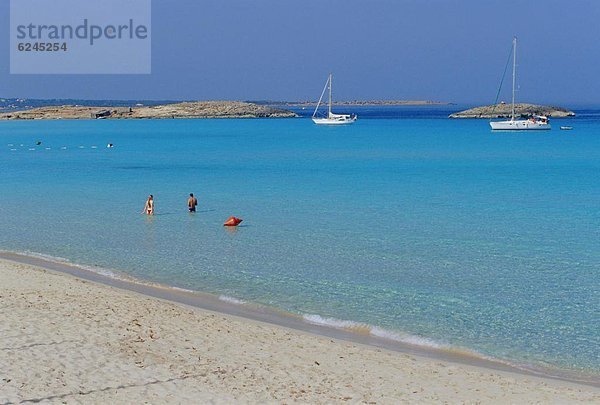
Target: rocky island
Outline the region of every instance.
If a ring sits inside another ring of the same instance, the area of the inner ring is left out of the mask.
[[[511,116],[512,104],[501,103],[500,104],[477,107],[454,113],[449,115],[449,118],[510,118]],[[574,112],[561,107],[539,105],[523,103],[515,104],[515,115],[518,116],[542,115],[555,118],[570,117],[575,116]]]
[[[297,114],[290,111],[252,103],[231,101],[200,101],[198,102],[185,102],[152,106],[116,107],[102,107],[74,105],[52,106],[46,106],[25,110],[0,113],[0,120],[19,120],[42,119],[48,120],[59,119],[174,119],[197,118],[288,118],[297,117]]]

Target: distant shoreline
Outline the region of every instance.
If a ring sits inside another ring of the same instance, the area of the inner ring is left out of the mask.
[[[476,107],[450,114],[449,118],[457,119],[474,118],[476,119],[481,118],[485,119],[500,118],[510,118],[513,112],[511,104],[500,103],[491,105]],[[526,117],[540,115],[556,118],[562,118],[575,116],[574,112],[563,107],[552,106],[524,103],[519,103],[514,105],[514,114],[520,117]]]
[[[80,120],[103,119],[190,119],[213,118],[296,118],[297,114],[289,110],[251,103],[230,101],[207,101],[203,102],[187,102],[160,104],[147,106],[137,102],[134,106],[120,105],[104,105],[100,103],[96,105],[41,105],[31,108],[17,109],[0,112],[0,120]]]
[[[439,105],[453,105],[453,103],[448,102],[444,102],[424,100],[351,100],[349,101],[334,101],[331,105],[338,106],[416,106]],[[278,106],[299,107],[308,106],[316,106],[317,102],[315,101],[279,101],[258,100],[254,101],[248,101],[259,105]]]
[[[231,103],[235,101],[203,100],[121,100],[101,99],[97,100],[85,99],[35,99],[13,98],[0,98],[0,113],[23,111],[43,107],[78,106],[85,107],[106,108],[129,107],[133,108],[171,105],[185,103],[214,103],[218,102]],[[334,101],[332,105],[341,106],[417,106],[440,105],[453,105],[456,103],[424,100],[352,100],[350,101]],[[256,105],[282,108],[289,107],[303,107],[316,105],[316,100],[312,101],[308,100],[301,101],[297,100],[293,101],[261,100],[247,100],[242,102]]]
[[[0,121],[7,120],[80,120],[103,119],[191,119],[214,118],[296,118],[300,115],[290,109],[312,107],[316,106],[316,102],[310,101],[273,101],[269,100],[249,101],[167,101],[119,100],[88,100],[52,99],[46,100],[28,99],[0,99]],[[429,106],[452,105],[452,103],[422,100],[354,100],[333,102],[334,106],[360,107],[377,106]]]

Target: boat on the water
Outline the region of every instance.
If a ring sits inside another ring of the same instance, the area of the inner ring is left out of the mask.
[[[332,112],[332,75],[330,73],[326,82],[312,117],[313,123],[320,125],[339,125],[350,124],[356,121],[358,115],[354,114],[336,114]],[[327,115],[319,114],[319,108],[322,103],[324,95],[327,90],[329,91]]]
[[[515,118],[515,97],[516,75],[517,38],[513,37],[512,56],[513,61],[512,82],[512,104],[511,119],[504,121],[490,121],[491,130],[550,130],[551,128],[548,117],[541,115],[532,115],[531,117],[521,118]]]
[[[574,128],[571,126],[561,126],[560,129],[563,130],[571,130]]]

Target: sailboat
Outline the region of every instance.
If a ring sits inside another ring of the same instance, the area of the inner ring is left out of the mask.
[[[507,121],[490,121],[491,130],[550,130],[551,128],[548,117],[540,115],[534,115],[527,119],[515,119],[515,96],[516,74],[517,38],[514,36],[512,49],[513,53],[512,57],[513,61],[512,84],[512,106],[511,119]]]
[[[328,78],[326,82],[312,117],[313,123],[320,125],[337,125],[350,124],[357,120],[357,116],[354,114],[336,114],[332,113],[332,74],[329,74]],[[327,90],[329,91],[328,110],[326,116],[319,116],[319,108],[322,103],[324,95]]]

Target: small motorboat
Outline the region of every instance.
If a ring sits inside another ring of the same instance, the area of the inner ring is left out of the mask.
[[[574,128],[571,126],[560,126],[560,129],[563,130],[571,130]]]

